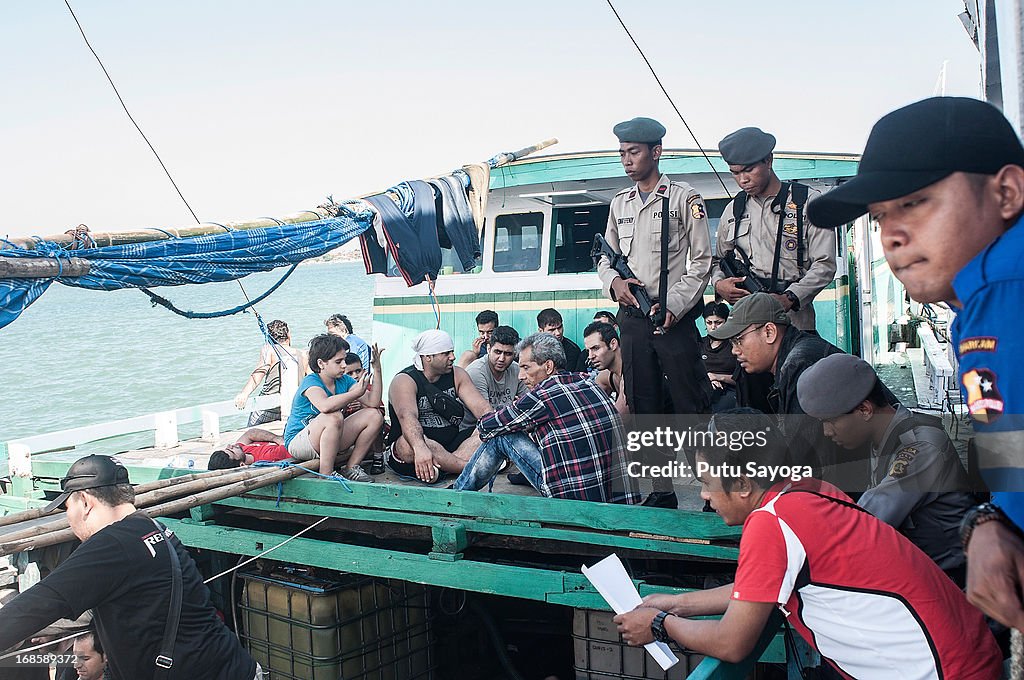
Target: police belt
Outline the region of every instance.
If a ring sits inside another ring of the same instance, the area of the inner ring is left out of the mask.
[[[760,277],[755,275],[751,275],[762,287],[765,292],[780,294],[785,292],[789,287],[791,285],[798,282],[798,280],[790,281],[778,281],[773,283],[773,280],[769,277]]]
[[[696,321],[703,313],[705,305],[702,297],[681,318],[677,320],[677,324],[683,321]],[[646,315],[637,307],[623,304],[620,303],[620,308],[626,316],[637,318],[644,318],[651,319]],[[652,298],[652,304],[657,304],[660,300]]]

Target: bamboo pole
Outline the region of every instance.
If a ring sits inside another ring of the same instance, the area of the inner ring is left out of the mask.
[[[315,459],[287,468],[274,470],[269,474],[244,480],[240,482],[228,484],[197,494],[174,500],[144,509],[147,515],[154,517],[180,512],[189,508],[221,500],[295,477],[319,466],[319,460]],[[71,528],[67,528],[20,540],[0,542],[0,556],[55,545],[76,539]]]
[[[209,479],[195,474],[189,482],[175,485],[165,485],[141,493],[143,485],[139,485],[136,489],[135,506],[139,509],[196,492],[206,491],[232,483],[272,473],[276,468],[260,467],[258,468],[234,468],[225,472],[235,473],[229,477],[222,475],[211,475]],[[1,539],[5,542],[11,542],[44,534],[69,527],[66,512],[52,514],[52,521],[4,534]],[[165,482],[169,480],[158,480],[158,482]]]
[[[100,247],[163,240],[171,238],[188,238],[219,233],[229,230],[242,230],[264,228],[283,224],[299,224],[328,218],[333,216],[326,208],[318,208],[290,214],[280,219],[266,218],[229,222],[222,224],[208,223],[182,228],[150,229],[119,232],[109,232],[89,233],[96,246]],[[514,152],[508,152],[497,155],[492,159],[493,167],[500,167],[557,143],[558,139],[552,138]],[[12,237],[0,242],[0,254],[5,248],[17,247],[30,250],[34,249],[37,242],[35,238],[25,237]],[[42,240],[65,246],[73,245],[80,236],[74,229],[65,233],[43,237]],[[361,197],[377,194],[382,192],[374,192]]]
[[[72,257],[59,260],[55,258],[13,258],[0,256],[0,279],[7,278],[36,278],[75,277],[87,275],[91,269],[88,261],[81,258]]]
[[[194,473],[158,480],[141,484],[135,486],[135,491],[137,495],[158,489],[190,482],[200,478],[212,478],[237,473],[239,468]],[[42,508],[35,508],[11,514],[0,516],[0,528],[25,521],[29,521],[41,518],[45,516]]]

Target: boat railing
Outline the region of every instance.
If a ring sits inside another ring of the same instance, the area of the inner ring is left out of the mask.
[[[221,434],[220,417],[246,415],[250,412],[275,408],[282,406],[282,414],[286,413],[281,395],[274,394],[251,398],[243,409],[238,409],[232,401],[218,401],[152,413],[10,440],[0,446],[6,448],[6,456],[10,477],[32,477],[32,455],[75,448],[81,445],[120,436],[150,432],[154,435],[153,446],[157,449],[167,449],[179,446],[180,440],[179,426],[201,423],[200,441],[216,442]],[[5,476],[3,451],[0,449],[0,477]]]

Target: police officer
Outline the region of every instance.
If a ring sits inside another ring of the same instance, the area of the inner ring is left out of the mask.
[[[836,236],[834,230],[812,229],[806,214],[806,204],[821,192],[794,182],[782,182],[773,169],[773,151],[776,141],[775,137],[755,127],[745,127],[728,135],[719,142],[719,151],[741,190],[726,207],[718,226],[716,251],[711,280],[717,294],[731,304],[751,293],[752,283],[739,276],[729,276],[722,266],[722,258],[732,251],[735,259],[748,266],[765,291],[774,294],[789,314],[793,327],[808,331],[815,331],[814,297],[832,281],[836,272]]]
[[[913,413],[901,405],[895,408],[889,404],[875,370],[863,359],[847,354],[835,354],[823,358],[805,370],[797,384],[798,397],[806,413],[822,421],[825,434],[844,449],[853,450],[870,443],[870,483],[858,502],[861,507],[896,528],[923,551],[962,588],[965,582],[965,559],[958,532],[961,520],[975,502],[968,491],[968,478],[957,452],[938,418]]]
[[[710,387],[699,351],[700,337],[695,323],[703,307],[703,293],[709,280],[712,256],[705,204],[699,193],[687,183],[672,181],[658,170],[665,127],[651,118],[637,118],[617,124],[612,130],[620,142],[619,154],[627,176],[636,183],[615,195],[612,200],[605,238],[611,247],[624,255],[636,278],[624,280],[603,257],[597,268],[606,295],[620,304],[619,321],[626,400],[632,414],[663,414],[668,395],[676,413],[704,413],[708,410]],[[644,502],[675,508],[676,500],[669,480],[657,479],[654,494]],[[629,284],[642,285],[656,304],[650,317],[641,313]]]

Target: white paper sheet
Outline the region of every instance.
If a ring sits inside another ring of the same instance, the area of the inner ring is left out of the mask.
[[[632,610],[643,601],[617,555],[612,554],[591,567],[582,566],[582,572],[590,581],[616,614],[622,614]],[[645,649],[665,672],[678,662],[678,658],[665,643],[653,641],[645,645]]]

